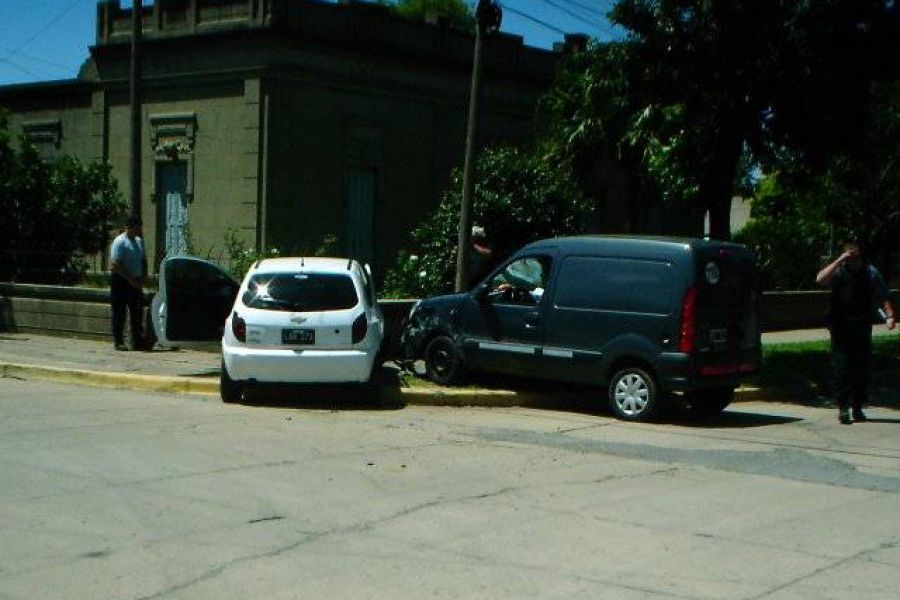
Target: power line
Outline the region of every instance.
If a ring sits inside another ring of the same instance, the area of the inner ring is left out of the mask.
[[[565,34],[570,33],[525,13],[502,4],[503,10],[508,11],[533,22],[555,32],[565,35]]]
[[[15,53],[20,59],[24,59],[30,61],[35,62],[69,72],[71,71],[71,66],[62,65],[62,64],[50,61],[28,54],[21,52]],[[9,53],[13,52],[8,48],[0,45],[0,50]]]
[[[0,63],[4,63],[9,65],[22,72],[28,75],[36,78],[40,78],[42,76],[6,58],[0,58]]]
[[[561,0],[571,5],[577,6],[589,14],[595,14],[606,17],[603,13],[595,12],[597,7],[588,5],[578,0]],[[598,2],[603,2],[607,4],[607,8],[613,8],[613,4],[612,0],[598,0]]]
[[[611,37],[615,37],[611,31],[603,25],[597,22],[589,21],[577,13],[562,5],[552,0],[541,0],[545,3],[559,10],[581,22],[592,27],[599,29]]]
[[[6,59],[18,53],[21,49],[25,47],[67,15],[75,6],[85,0],[74,0],[60,13],[49,21],[46,24],[7,54]]]

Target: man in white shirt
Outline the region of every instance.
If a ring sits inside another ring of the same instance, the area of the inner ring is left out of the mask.
[[[130,323],[132,348],[138,350],[142,348],[143,340],[142,316],[143,296],[142,288],[146,270],[146,262],[142,237],[142,225],[140,217],[130,216],[126,222],[125,231],[116,237],[112,243],[110,255],[112,326],[115,350],[128,350],[124,342],[124,326],[127,308]]]

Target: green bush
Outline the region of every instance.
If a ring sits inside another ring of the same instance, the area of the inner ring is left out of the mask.
[[[108,165],[101,163],[84,163],[74,157],[64,156],[54,163],[45,162],[34,147],[21,139],[18,149],[13,146],[4,117],[0,113],[0,230],[3,234],[0,244],[0,279],[55,283],[73,283],[87,268],[86,256],[102,251],[108,247],[113,226],[125,213],[127,206]]]
[[[751,219],[747,225],[734,236],[735,241],[745,244],[756,252],[759,258],[761,285],[765,290],[799,290],[816,288],[815,277],[823,262],[823,256],[829,253],[831,232],[824,206],[811,200],[809,196],[792,192],[790,187],[782,187],[779,176],[771,176],[761,180],[752,203]]]
[[[472,211],[473,223],[484,227],[493,252],[494,263],[498,262],[526,243],[540,239],[584,232],[593,218],[592,206],[577,188],[568,169],[538,156],[509,146],[482,151],[476,163],[476,183]],[[384,289],[387,297],[422,297],[452,290],[454,286],[459,215],[462,191],[462,174],[457,170],[452,174],[450,190],[446,191],[439,206],[411,235],[405,250],[400,252],[396,265],[386,274]]]

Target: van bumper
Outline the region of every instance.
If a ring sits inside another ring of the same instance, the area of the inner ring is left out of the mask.
[[[730,358],[726,360],[700,360],[686,353],[662,353],[655,366],[659,387],[665,391],[688,392],[697,389],[725,387],[737,387],[743,381],[757,374],[759,370],[761,360],[758,353],[750,353],[737,358]]]

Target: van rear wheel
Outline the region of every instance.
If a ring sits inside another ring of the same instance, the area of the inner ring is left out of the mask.
[[[656,383],[651,375],[644,369],[637,367],[626,367],[616,372],[610,381],[608,390],[610,407],[618,418],[631,421],[641,421],[650,419],[657,411],[659,402]]]
[[[452,385],[461,381],[463,368],[461,356],[453,340],[449,336],[440,335],[431,340],[425,348],[424,357],[427,377],[436,383],[443,385]]]

